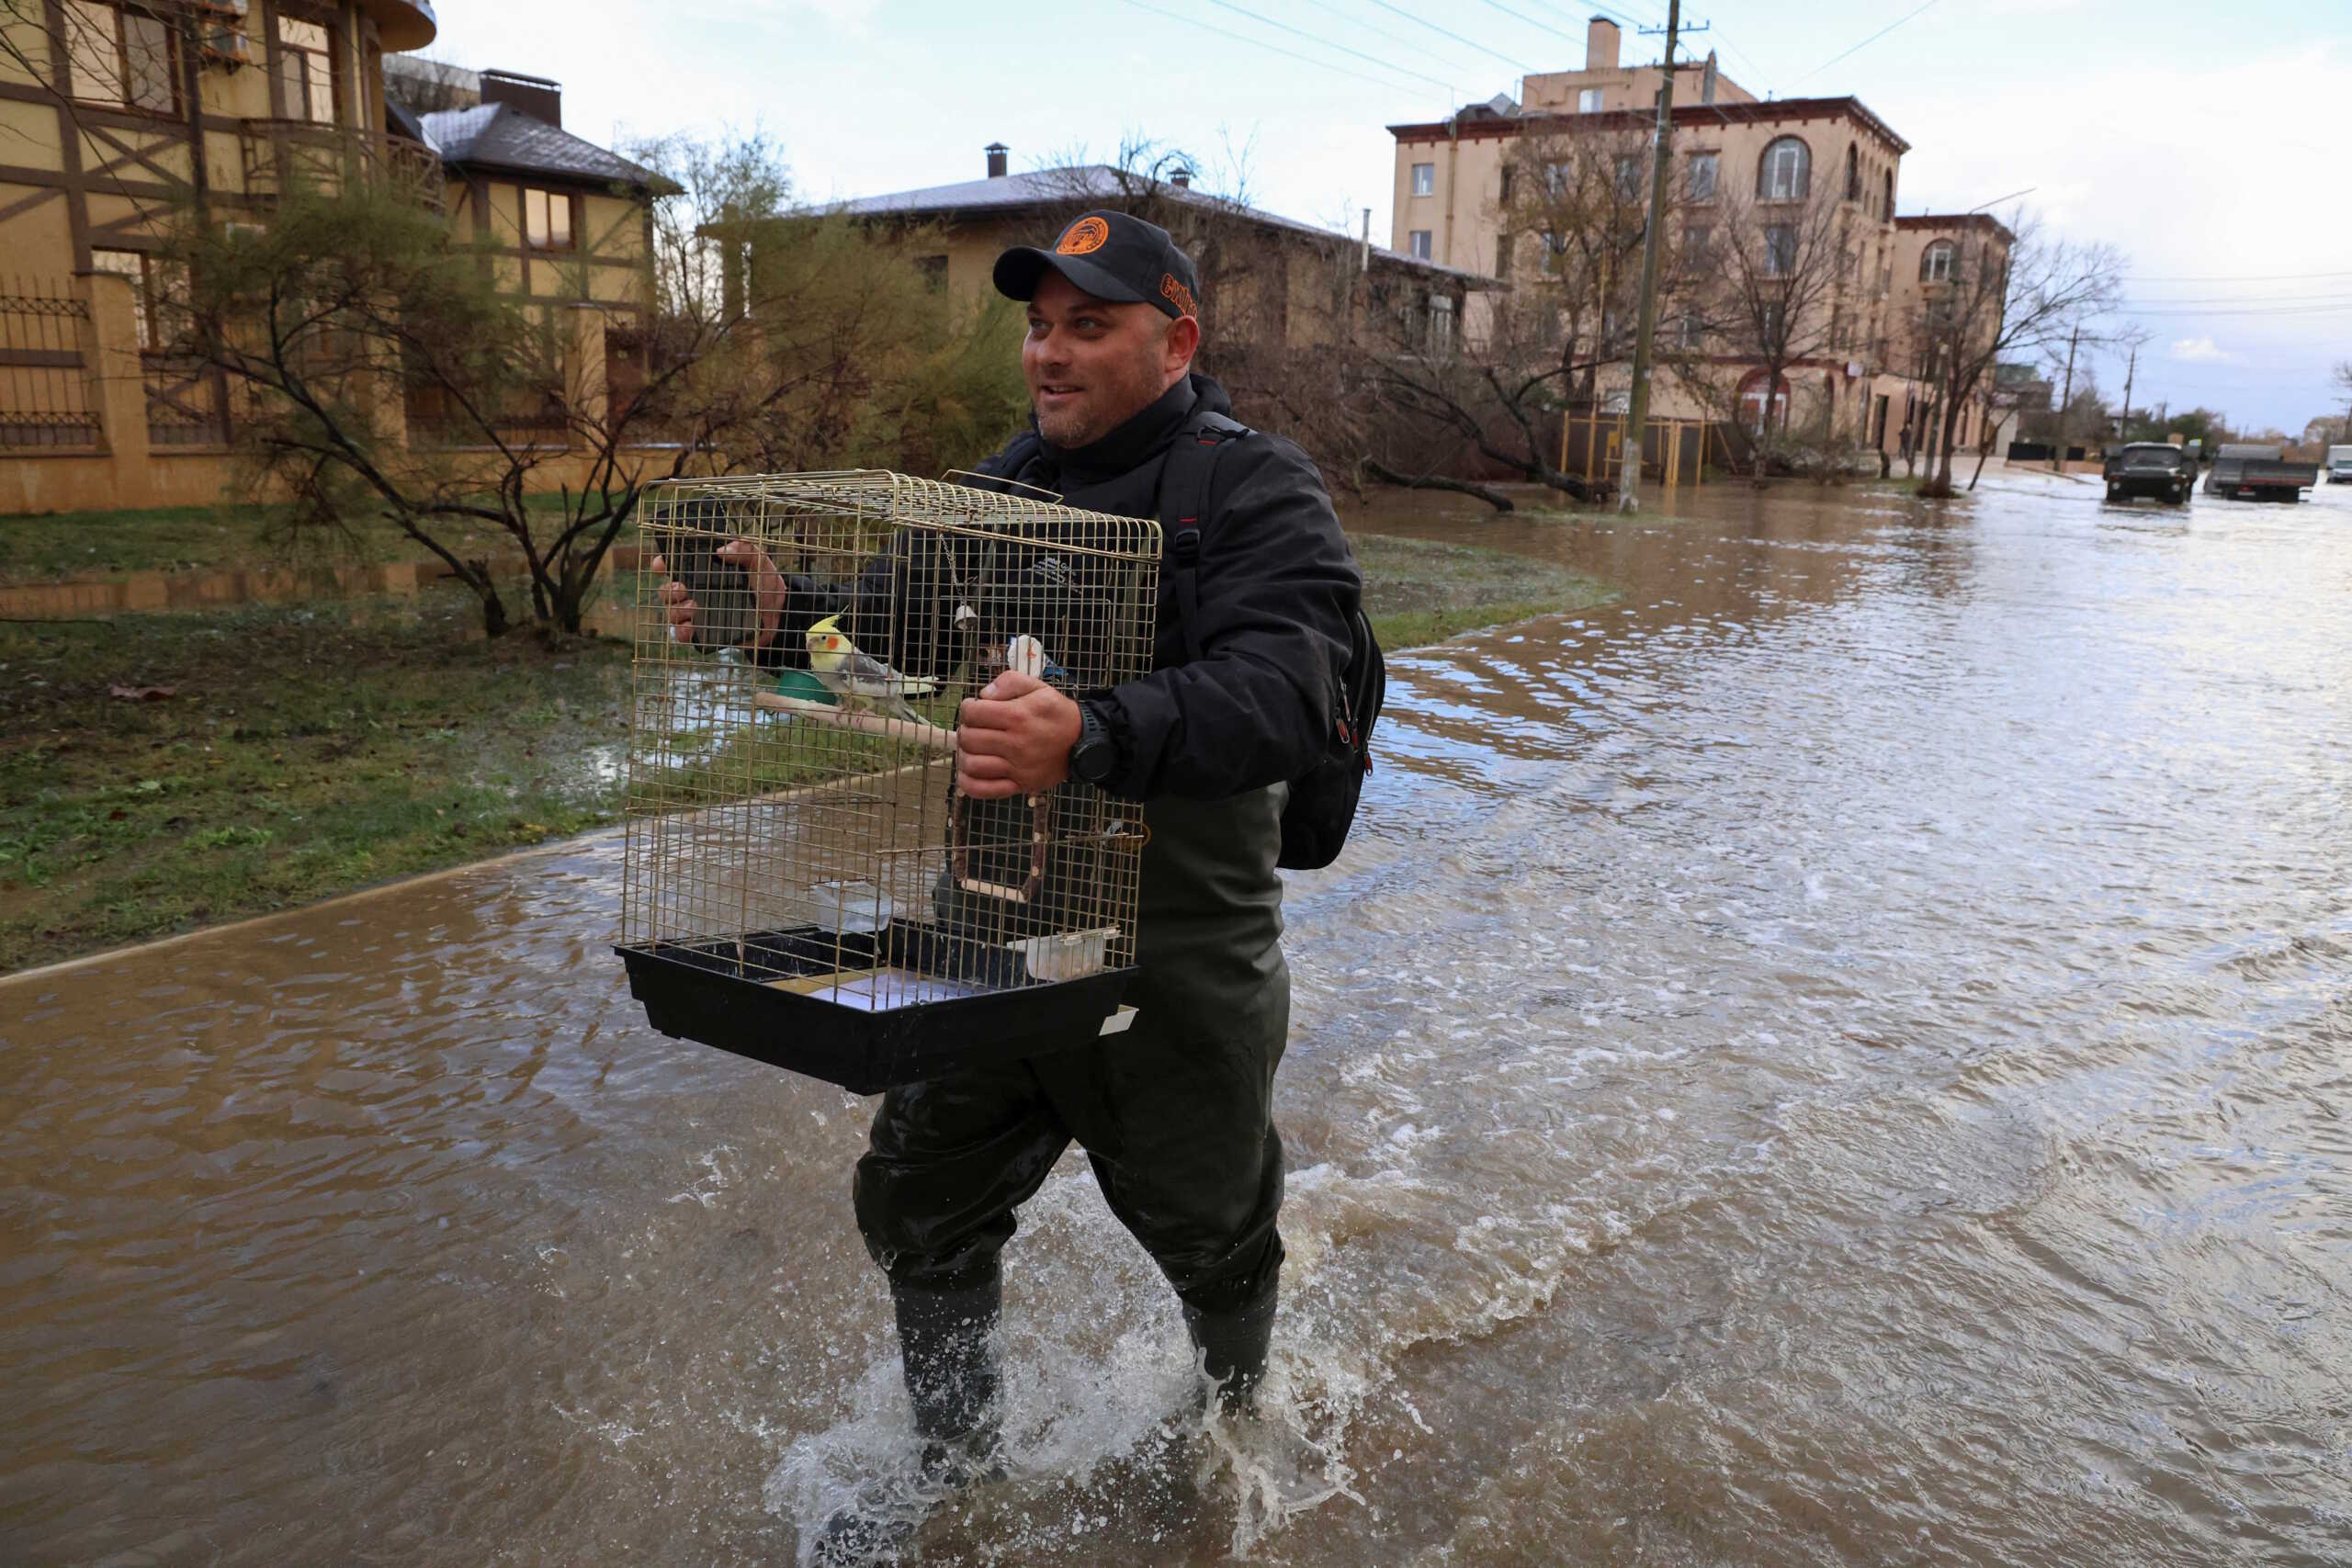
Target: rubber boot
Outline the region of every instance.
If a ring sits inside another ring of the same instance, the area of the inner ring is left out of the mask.
[[[1266,1371],[1278,1296],[1271,1291],[1257,1301],[1228,1312],[1209,1313],[1186,1303],[1182,1313],[1193,1345],[1203,1357],[1204,1370],[1225,1416],[1255,1414],[1255,1394]]]
[[[993,1277],[984,1285],[955,1293],[893,1290],[904,1377],[922,1449],[917,1486],[872,1488],[827,1520],[810,1560],[819,1568],[858,1568],[897,1561],[930,1513],[953,1491],[1000,1473],[997,1460],[1000,1439],[995,1340],[1001,1314],[1001,1281]]]

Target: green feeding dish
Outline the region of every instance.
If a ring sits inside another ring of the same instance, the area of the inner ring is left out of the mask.
[[[776,694],[783,696],[827,705],[838,705],[838,698],[814,674],[808,671],[787,669],[777,672],[775,688]]]

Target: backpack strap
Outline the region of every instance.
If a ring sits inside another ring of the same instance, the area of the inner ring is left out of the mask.
[[[1162,466],[1159,482],[1159,508],[1175,568],[1174,590],[1188,663],[1204,659],[1199,629],[1197,575],[1202,524],[1209,509],[1217,458],[1229,441],[1250,433],[1249,427],[1214,412],[1197,414],[1176,437]]]

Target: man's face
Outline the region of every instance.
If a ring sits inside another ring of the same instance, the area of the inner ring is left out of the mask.
[[[1173,320],[1151,304],[1107,302],[1085,293],[1050,268],[1042,276],[1028,309],[1029,330],[1023,344],[1023,366],[1043,436],[1059,447],[1081,447],[1101,438],[1158,400],[1186,373],[1198,340],[1197,325],[1189,318]]]

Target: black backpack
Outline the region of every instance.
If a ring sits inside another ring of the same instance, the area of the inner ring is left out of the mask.
[[[1293,781],[1282,818],[1278,866],[1309,871],[1329,865],[1341,852],[1356,811],[1363,781],[1373,769],[1369,741],[1385,696],[1385,660],[1370,622],[1359,605],[1351,616],[1350,655],[1336,694],[1334,728],[1310,769]],[[1199,640],[1197,579],[1201,521],[1208,508],[1216,460],[1227,442],[1250,434],[1249,428],[1218,413],[1199,414],[1177,437],[1167,457],[1159,483],[1159,510],[1175,569],[1174,588],[1188,660],[1198,662],[1204,655]]]

